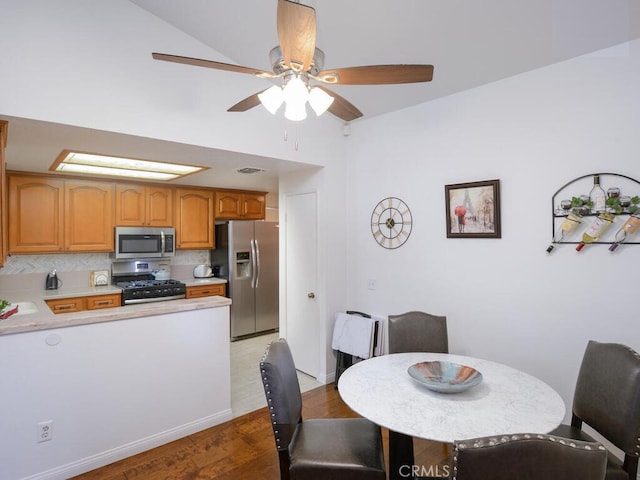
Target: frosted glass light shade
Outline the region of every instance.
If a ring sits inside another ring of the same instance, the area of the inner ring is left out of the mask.
[[[271,114],[275,114],[280,107],[284,100],[283,91],[280,86],[275,85],[257,95],[259,99],[263,105]]]
[[[303,120],[307,117],[306,106],[306,102],[301,103],[286,103],[286,107],[284,115],[288,120],[293,121],[299,121]]]
[[[319,116],[326,112],[326,111],[333,102],[334,98],[328,94],[323,90],[317,87],[313,87],[310,91],[309,96],[309,103],[315,112],[317,116]]]
[[[308,88],[302,80],[298,76],[294,76],[286,84],[283,89],[284,101],[288,104],[303,104],[307,102],[309,94]]]

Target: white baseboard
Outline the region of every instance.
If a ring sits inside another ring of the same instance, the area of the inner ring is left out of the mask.
[[[135,441],[58,467],[23,478],[22,480],[65,480],[69,478],[92,470],[162,445],[225,422],[232,419],[232,410],[228,409],[177,427]]]

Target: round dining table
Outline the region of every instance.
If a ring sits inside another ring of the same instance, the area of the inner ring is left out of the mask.
[[[361,361],[348,368],[339,378],[338,389],[343,400],[353,411],[390,431],[389,461],[390,478],[407,478],[400,474],[402,465],[413,462],[412,437],[450,443],[456,440],[515,433],[548,433],[563,421],[565,414],[565,404],[559,394],[543,381],[522,371],[499,363],[472,357],[449,354],[417,352],[384,355]],[[480,383],[457,393],[443,393],[429,389],[421,382],[411,377],[408,372],[409,366],[428,361],[443,361],[471,367],[479,371],[483,377]]]

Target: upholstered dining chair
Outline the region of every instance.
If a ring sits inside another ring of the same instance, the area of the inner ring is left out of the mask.
[[[607,460],[607,451],[600,443],[571,440],[549,435],[533,434],[518,434],[495,437],[484,437],[454,442],[453,462],[451,476],[453,480],[604,480]]]
[[[410,311],[405,313],[388,316],[388,353],[421,352],[448,353],[448,344],[447,321],[445,316],[438,316],[420,311]],[[399,464],[412,464],[414,457],[414,442],[412,437],[395,431],[389,431],[389,446],[390,454],[397,458]],[[443,453],[448,454],[449,450],[448,444],[443,444]]]
[[[613,453],[609,451],[606,474],[606,480],[636,480],[640,450],[640,355],[625,345],[614,343],[600,343],[592,340],[588,342],[579,372],[574,394],[571,424],[558,426],[551,434],[592,442],[594,438],[583,431],[582,426],[586,424],[624,453],[624,461],[619,460]]]
[[[447,324],[445,316],[438,316],[419,311],[412,311],[401,314],[388,316],[388,331],[389,353],[421,352],[448,353],[448,345]]]
[[[322,479],[341,480],[384,480],[386,476],[380,427],[363,418],[302,419],[302,398],[292,354],[285,339],[272,341],[267,348],[259,366],[267,402],[268,411],[272,425],[279,457],[281,480],[290,479],[318,480]]]

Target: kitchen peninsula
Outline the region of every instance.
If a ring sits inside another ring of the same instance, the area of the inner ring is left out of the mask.
[[[0,454],[0,478],[65,479],[231,419],[230,391],[229,318],[230,299],[218,296],[176,300],[62,314],[54,314],[48,307],[43,296],[17,292],[13,295],[3,287],[2,296],[15,303],[27,301],[25,312],[0,321],[0,420],[4,437],[12,439]],[[100,293],[116,287],[90,287]],[[93,294],[85,288],[83,294]]]

